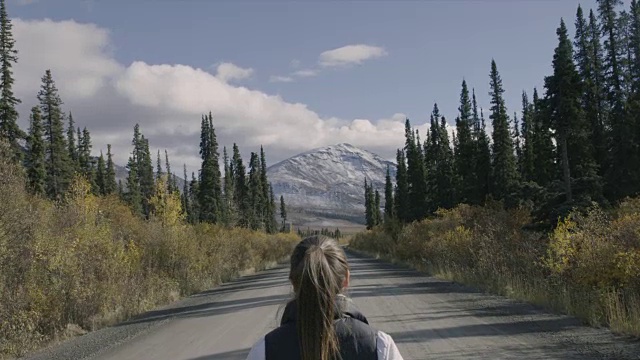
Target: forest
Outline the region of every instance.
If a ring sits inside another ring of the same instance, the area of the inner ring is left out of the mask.
[[[279,214],[266,171],[266,156],[263,150],[251,153],[248,167],[244,164],[238,146],[234,143],[230,157],[225,147],[221,160],[212,115],[202,115],[200,143],[201,169],[188,180],[184,166],[185,186],[179,190],[176,172],[172,171],[168,153],[158,153],[155,170],[147,139],[137,124],[133,127],[132,150],[116,149],[130,153],[126,183],[117,182],[112,146],[107,145],[106,155],[92,156],[91,134],[87,128],[78,128],[70,110],[66,113],[51,70],[45,70],[36,105],[30,110],[28,131],[19,128],[17,105],[22,102],[13,93],[14,80],[12,67],[19,61],[5,0],[0,0],[0,187],[0,357],[23,355],[54,340],[62,340],[123,321],[143,312],[230,280],[247,271],[258,271],[274,264],[289,254],[299,236],[280,233],[279,215],[286,222],[286,205],[281,197]]]
[[[359,235],[351,244],[356,248],[407,262],[436,274],[575,315],[594,325],[606,324],[616,331],[640,335],[640,211],[638,195],[640,188],[640,4],[634,0],[626,10],[621,0],[597,0],[597,9],[586,12],[579,5],[575,19],[575,34],[571,37],[563,18],[556,31],[558,44],[551,58],[552,73],[544,78],[544,90],[522,91],[522,108],[511,116],[505,104],[503,87],[496,61],[492,60],[489,73],[490,105],[487,120],[483,111],[478,109],[475,92],[463,81],[453,137],[447,132],[445,120],[436,104],[431,115],[429,132],[421,137],[406,119],[404,148],[397,150],[397,171],[394,185],[388,171],[382,205],[380,191],[365,182],[366,221],[369,232]]]

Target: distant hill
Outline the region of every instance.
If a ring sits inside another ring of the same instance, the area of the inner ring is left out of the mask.
[[[396,165],[375,154],[346,143],[316,149],[294,156],[268,168],[268,177],[277,198],[283,196],[288,207],[290,217],[295,225],[304,226],[309,223],[330,227],[345,222],[364,224],[364,178],[380,191],[383,205],[385,180],[387,165],[390,169],[393,181],[395,179]]]

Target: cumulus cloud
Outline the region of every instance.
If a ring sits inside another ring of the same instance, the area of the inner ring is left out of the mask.
[[[254,69],[250,68],[243,68],[236,65],[228,62],[224,62],[217,66],[217,73],[216,77],[225,82],[228,82],[232,80],[240,80],[249,78],[254,74]]]
[[[349,45],[334,49],[325,51],[319,55],[319,65],[326,67],[333,67],[340,66],[357,65],[367,60],[382,57],[387,55],[385,48],[362,44],[357,44],[355,45]]]
[[[313,69],[303,69],[305,70],[294,71],[292,75],[299,77],[313,77],[318,75],[318,71]]]
[[[63,110],[72,113],[79,126],[85,126],[91,131],[96,155],[108,143],[113,145],[116,163],[125,164],[131,151],[131,139],[133,126],[138,123],[143,134],[150,139],[152,150],[167,149],[174,167],[178,170],[184,162],[191,172],[199,168],[198,146],[201,114],[212,112],[220,146],[230,147],[236,141],[244,156],[264,145],[270,164],[314,147],[346,142],[377,152],[386,157],[391,157],[397,147],[404,143],[404,114],[398,114],[379,120],[322,117],[303,103],[292,103],[279,96],[229,83],[229,79],[238,79],[246,74],[232,66],[222,67],[215,76],[205,70],[184,65],[152,64],[142,61],[123,65],[114,59],[108,30],[89,24],[83,24],[72,21],[55,22],[50,20],[30,21],[15,19],[14,27],[20,59],[15,69],[16,93],[23,101],[20,107],[20,125],[27,129],[29,108],[37,104],[36,95],[40,86],[40,80],[46,69],[51,69],[64,103]],[[272,77],[272,81],[293,81],[291,77]],[[425,125],[419,125],[422,134]]]
[[[295,80],[290,76],[286,76],[274,75],[270,77],[269,81],[275,83],[283,83],[292,82]]]

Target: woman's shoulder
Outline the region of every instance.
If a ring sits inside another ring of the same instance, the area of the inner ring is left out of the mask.
[[[379,360],[403,360],[403,359],[392,337],[388,334],[382,331],[378,330],[377,333],[377,351]]]
[[[246,359],[247,360],[265,360],[266,355],[265,346],[265,337],[263,337],[257,341],[252,347]]]

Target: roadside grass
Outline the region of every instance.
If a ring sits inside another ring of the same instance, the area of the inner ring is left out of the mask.
[[[148,221],[137,216],[116,196],[98,197],[91,194],[89,185],[82,179],[76,179],[65,202],[55,203],[26,192],[23,170],[9,163],[0,145],[0,269],[0,357],[18,357],[54,341],[102,328],[197,292],[214,287],[243,273],[265,269],[289,255],[299,238],[294,234],[269,235],[245,229],[232,229],[206,224],[191,225],[184,222],[175,194],[161,194],[154,199],[155,215]]]
[[[529,214],[523,210],[505,210],[495,204],[482,208],[463,205],[451,210],[439,211],[437,217],[410,224],[395,233],[379,227],[352,237],[349,247],[382,259],[403,264],[437,277],[471,286],[492,293],[531,303],[553,311],[574,316],[595,327],[607,326],[615,333],[640,337],[640,210],[639,201],[631,199],[623,203],[619,211],[607,215],[596,207],[585,215],[575,214],[560,222],[557,228],[549,234],[524,230],[524,226],[530,222]]]

